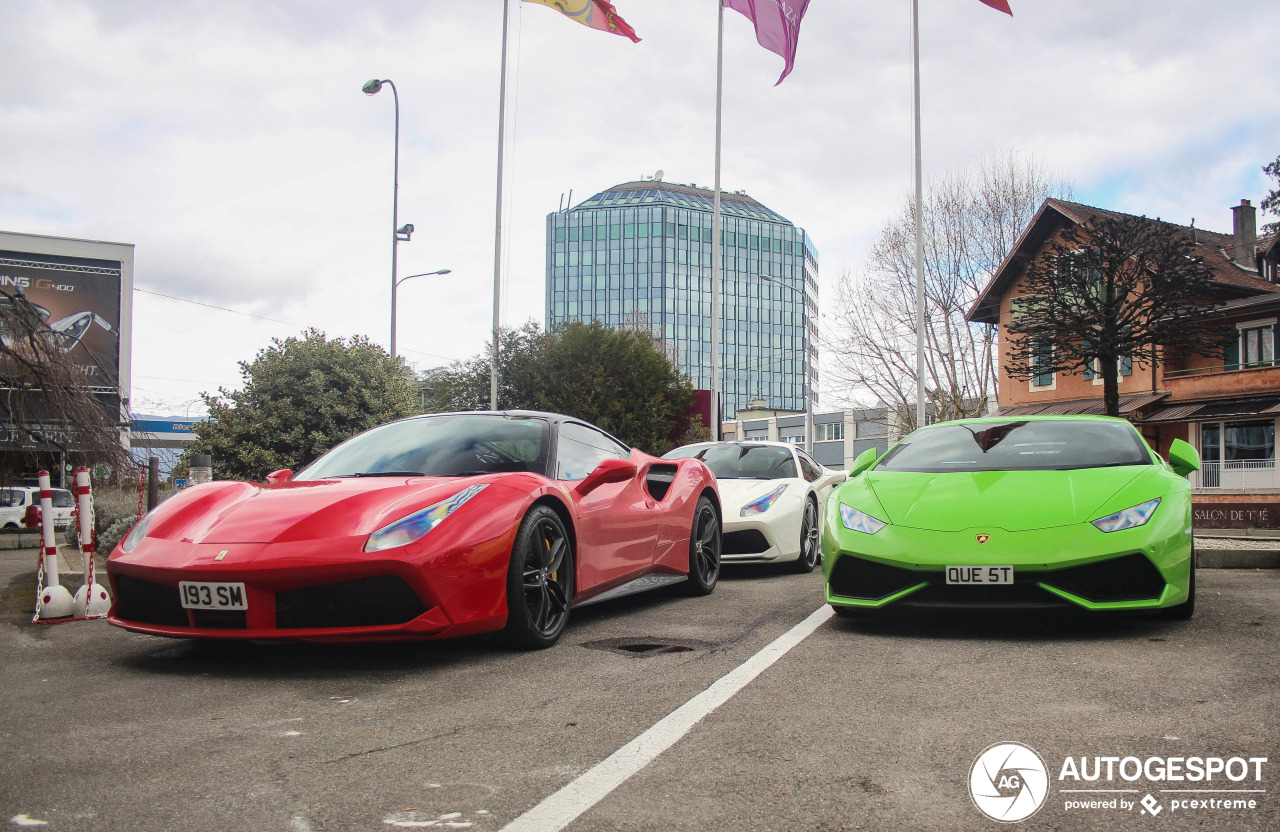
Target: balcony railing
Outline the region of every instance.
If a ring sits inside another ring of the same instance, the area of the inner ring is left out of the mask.
[[[1219,463],[1203,463],[1200,469],[1195,475],[1192,481],[1194,487],[1203,488],[1227,488],[1234,489],[1273,488],[1280,487],[1280,481],[1277,477],[1275,459],[1261,460],[1230,461]]]
[[[1256,362],[1248,362],[1173,370],[1164,370],[1163,377],[1169,379],[1176,379],[1196,377],[1275,367],[1280,366],[1280,358]]]

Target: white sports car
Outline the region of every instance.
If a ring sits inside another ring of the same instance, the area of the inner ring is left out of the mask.
[[[791,562],[793,571],[808,574],[819,562],[822,511],[832,486],[847,479],[845,472],[824,468],[802,449],[789,443],[745,440],[687,445],[670,451],[665,458],[697,458],[704,462],[716,476],[723,510],[722,562]]]

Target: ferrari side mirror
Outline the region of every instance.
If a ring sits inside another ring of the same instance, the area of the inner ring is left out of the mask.
[[[600,486],[607,483],[621,482],[634,477],[638,470],[636,464],[628,460],[610,458],[604,460],[573,489],[580,495],[586,495]]]
[[[281,469],[272,472],[267,475],[266,480],[267,484],[276,484],[290,481],[294,472],[290,469]]]
[[[856,457],[848,475],[850,479],[860,474],[871,467],[875,463],[878,458],[877,450],[873,447],[867,449]]]
[[[1180,476],[1186,477],[1192,472],[1198,470],[1201,466],[1201,460],[1195,448],[1187,442],[1180,439],[1174,439],[1171,445],[1168,456],[1170,467]]]

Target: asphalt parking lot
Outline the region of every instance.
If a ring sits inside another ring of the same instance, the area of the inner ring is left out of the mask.
[[[252,829],[326,832],[426,828],[499,832],[820,610],[821,578],[737,567],[708,599],[653,593],[580,609],[557,647],[536,653],[513,653],[492,638],[376,645],[207,644],[165,640],[127,633],[99,621],[39,626],[10,609],[0,626],[0,818],[13,825],[58,830]],[[1009,828],[980,814],[966,788],[975,758],[990,745],[1011,740],[1031,746],[1047,764],[1051,785],[1043,809],[1014,828],[1126,830],[1202,828],[1264,830],[1280,829],[1280,654],[1280,571],[1201,570],[1198,614],[1188,623],[1139,618],[1075,620],[987,616],[875,622],[827,619],[639,771],[583,809],[569,830],[868,830]],[[1058,781],[1066,757],[1266,757],[1260,782],[1216,779],[1211,783]],[[1174,788],[1239,789],[1256,802],[1253,809],[1176,809]],[[1079,796],[1117,800],[1117,808],[1066,809]],[[1063,788],[1125,789],[1104,795],[1063,792]],[[1149,793],[1160,810],[1147,815],[1136,801]]]

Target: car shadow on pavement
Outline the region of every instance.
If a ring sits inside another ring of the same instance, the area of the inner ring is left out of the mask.
[[[333,643],[190,640],[158,640],[152,644],[140,643],[138,651],[118,656],[116,663],[131,670],[147,673],[187,676],[207,674],[230,678],[275,679],[316,679],[439,669],[516,654],[492,634],[437,641],[407,641],[364,643]]]
[[[902,612],[882,617],[834,617],[830,625],[836,630],[868,636],[942,640],[988,640],[1032,642],[1132,640],[1142,638],[1158,641],[1181,636],[1193,622],[1164,619],[1152,614],[1118,613],[1079,613],[1071,611],[957,611]]]

